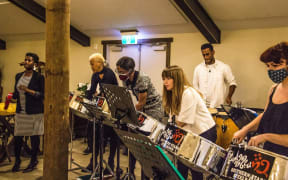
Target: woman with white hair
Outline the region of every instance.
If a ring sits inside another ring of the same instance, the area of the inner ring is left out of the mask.
[[[87,96],[88,99],[92,99],[94,95],[95,96],[104,96],[103,91],[102,93],[101,88],[99,88],[99,92],[97,92],[97,88],[100,83],[105,84],[119,85],[118,84],[117,79],[113,71],[108,67],[106,65],[104,57],[99,53],[94,53],[96,54],[92,54],[89,58],[90,63],[93,74],[91,80],[91,89],[88,91]],[[108,126],[104,125],[104,135],[105,139],[109,137],[110,137],[110,152],[108,160],[108,163],[113,172],[114,169],[114,159],[116,151],[117,140],[117,136],[114,131],[113,128]],[[92,149],[93,139],[93,123],[89,121],[87,132],[88,140],[88,148],[89,146],[91,150]],[[96,147],[95,157],[97,158],[99,153],[99,146],[100,144],[98,136],[96,132],[96,136],[95,149]],[[93,165],[93,158],[92,156],[90,162],[87,168],[88,170],[92,171]],[[104,173],[105,174],[109,174],[109,170],[105,168]],[[97,165],[97,159],[96,161],[95,164]],[[95,131],[97,132],[98,130]]]

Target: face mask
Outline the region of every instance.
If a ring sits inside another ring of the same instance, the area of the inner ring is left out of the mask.
[[[127,75],[119,75],[119,79],[123,81],[126,81],[127,80],[129,76]]]
[[[280,83],[288,76],[288,72],[286,68],[281,68],[283,69],[275,70],[268,70],[268,74],[270,79],[275,83],[279,84]]]
[[[129,77],[131,71],[129,70],[126,74],[124,73],[120,73],[117,69],[115,70],[118,75],[119,79],[123,81],[126,81]]]

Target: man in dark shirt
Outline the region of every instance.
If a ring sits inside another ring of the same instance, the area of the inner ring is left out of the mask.
[[[98,53],[94,53],[96,54],[93,54],[89,57],[90,63],[93,73],[91,80],[91,88],[87,93],[87,98],[91,100],[94,96],[104,96],[102,91],[101,93],[100,83],[105,84],[109,84],[118,85],[118,83],[115,75],[113,71],[109,68],[105,66],[105,61],[104,57],[100,54]],[[113,172],[114,169],[114,159],[116,150],[117,140],[117,136],[114,131],[113,128],[105,125],[103,126],[104,136],[105,140],[110,137],[110,152],[108,160],[108,163]],[[93,138],[93,123],[89,121],[87,130],[88,138],[88,145],[92,150]],[[96,132],[95,151],[96,162],[95,163],[97,167],[97,159],[99,152],[99,141],[100,137],[98,137],[97,130],[98,132],[98,128],[96,128]],[[93,170],[93,156],[92,156],[89,164],[86,168],[91,171]],[[104,174],[109,174],[109,170],[107,168],[104,170]],[[99,88],[98,90],[97,92],[97,88]]]

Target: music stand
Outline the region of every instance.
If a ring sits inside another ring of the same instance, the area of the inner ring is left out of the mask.
[[[111,114],[112,117],[118,120],[121,119],[122,122],[128,124],[128,123],[139,127],[139,124],[134,105],[130,94],[127,88],[109,84],[99,84],[102,89],[110,110]]]
[[[75,161],[72,156],[73,156],[73,141],[74,125],[74,118],[75,114],[73,113],[76,111],[71,108],[69,108],[69,116],[71,116],[71,124],[72,124],[69,129],[70,135],[70,144],[71,142],[70,147],[70,167],[69,171],[77,170],[80,169],[86,172],[89,172],[89,170],[77,163]],[[76,165],[77,166],[76,168],[72,168],[72,164]]]
[[[102,180],[103,178],[103,161],[106,165],[106,166],[112,175],[113,176],[114,174],[110,167],[109,166],[103,159],[103,122],[107,117],[107,113],[104,112],[94,104],[84,103],[86,102],[80,102],[88,111],[90,116],[93,118],[93,172],[90,178],[90,180],[91,180],[94,178],[99,167],[99,178]],[[95,135],[96,121],[97,121],[99,128],[100,139],[99,148],[100,158],[99,163],[100,161],[99,165],[100,166],[95,167],[95,161],[97,158],[95,155]]]
[[[115,131],[123,142],[130,150],[131,152],[140,163],[146,176],[155,180],[184,180],[183,176],[180,173],[163,151],[160,147],[155,145],[150,139],[143,135],[140,135],[125,131],[116,129]]]
[[[130,94],[127,88],[109,84],[100,84],[100,87],[103,92],[109,107],[111,114],[113,118],[117,119],[117,128],[120,129],[120,120],[122,124],[123,123],[132,125],[130,127],[134,126],[135,127],[139,127],[138,117],[137,117],[135,108]],[[117,175],[117,179],[120,179],[120,143],[118,139],[117,148],[117,169],[116,173]],[[127,176],[132,177],[132,173],[131,175],[130,172],[131,168],[129,164],[129,172],[124,176]],[[130,160],[130,156],[128,151],[128,157]]]

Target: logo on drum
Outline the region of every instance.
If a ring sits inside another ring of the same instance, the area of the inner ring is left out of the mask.
[[[266,178],[268,178],[268,172],[270,169],[270,161],[267,160],[262,157],[261,153],[255,153],[254,156],[254,160],[252,162],[252,167],[257,174],[261,174],[265,175]]]
[[[102,107],[104,103],[104,100],[100,98],[99,99],[97,103],[97,106],[100,107]]]
[[[181,129],[176,129],[175,133],[173,135],[173,140],[177,145],[180,141],[181,142],[182,139],[184,135],[180,130]]]
[[[141,126],[144,122],[146,118],[144,115],[140,114],[138,117],[138,121]]]
[[[275,157],[260,152],[255,150],[250,149],[246,149],[243,147],[232,146],[231,150],[229,150],[228,155],[227,171],[225,172],[228,178],[229,177],[230,177],[234,179],[257,179],[261,180],[261,179],[265,180],[269,179],[270,174],[275,160]]]

